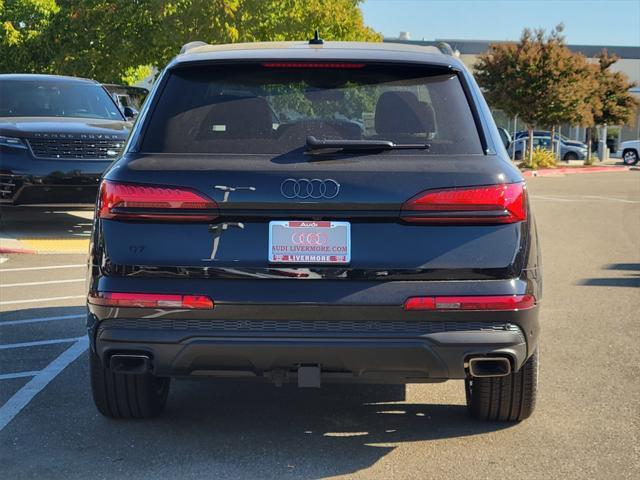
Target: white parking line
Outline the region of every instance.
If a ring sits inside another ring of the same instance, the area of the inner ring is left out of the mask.
[[[78,279],[73,279],[57,280],[49,281],[31,282],[8,284],[0,284],[0,288],[19,287],[30,286],[47,285],[54,284],[71,283],[75,283],[84,282],[85,280],[83,277]]]
[[[0,409],[0,432],[10,423],[23,408],[59,374],[70,364],[86,351],[88,344],[88,337],[82,337],[35,376],[8,400]]]
[[[615,197],[605,196],[587,195],[583,195],[584,198],[594,199],[601,200],[614,201],[624,203],[628,203],[633,204],[640,203],[640,202],[626,199],[623,199]]]
[[[598,200],[602,201],[606,201],[623,203],[636,204],[640,203],[640,201],[631,200],[608,196],[585,195],[571,196],[549,195],[531,195],[531,198],[539,200],[545,200],[563,202],[579,202],[583,203],[588,202],[593,202]]]
[[[19,378],[32,377],[41,372],[39,371],[26,371],[22,372],[18,372],[5,374],[0,374],[0,380],[14,379]]]
[[[55,321],[61,321],[74,319],[85,318],[86,315],[82,314],[72,315],[59,316],[47,317],[24,319],[20,320],[0,321],[0,326],[13,325],[27,324],[44,322]]]
[[[553,196],[536,195],[532,195],[530,196],[534,199],[547,200],[565,202],[580,202],[580,200],[574,199],[569,199],[560,197],[560,198]]]
[[[22,348],[37,346],[58,344],[65,343],[69,343],[77,341],[85,337],[75,337],[71,338],[66,338],[46,340],[27,342],[8,344],[0,344],[0,350],[5,350],[9,349]]]
[[[5,305],[19,304],[28,303],[39,303],[51,301],[67,300],[71,299],[75,299],[86,298],[86,295],[77,295],[75,296],[68,296],[54,297],[34,299],[5,301],[0,301],[0,306]]]
[[[5,272],[14,272],[23,271],[42,270],[57,269],[78,268],[86,268],[87,264],[74,264],[70,265],[47,266],[35,267],[26,267],[16,268],[4,269],[0,269],[0,273]]]

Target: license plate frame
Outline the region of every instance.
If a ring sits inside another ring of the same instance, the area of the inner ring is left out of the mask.
[[[309,221],[285,220],[283,221],[270,221],[268,228],[268,262],[274,264],[346,265],[351,262],[351,223],[343,221]]]

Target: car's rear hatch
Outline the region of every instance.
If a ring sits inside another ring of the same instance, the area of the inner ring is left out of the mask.
[[[281,301],[305,303],[314,301],[349,302],[358,295],[343,282],[388,282],[495,280],[499,291],[522,270],[525,247],[526,205],[519,172],[501,158],[483,151],[481,132],[458,75],[451,71],[391,66],[331,67],[311,73],[297,65],[274,67],[262,65],[227,67],[222,81],[213,75],[215,70],[181,71],[171,74],[138,143],[107,175],[106,190],[130,185],[151,203],[131,203],[132,208],[106,207],[104,194],[100,221],[105,257],[101,290],[148,288],[154,282],[161,291],[190,288],[224,301],[263,302],[266,294],[276,295]],[[284,263],[270,261],[270,222],[295,220],[349,222],[350,258],[334,263],[304,261],[305,257],[295,257]],[[428,143],[430,149],[305,152],[304,140],[308,135],[336,139],[389,139],[397,144]],[[201,211],[179,212],[153,202],[181,192],[212,202]],[[417,212],[408,202],[427,192],[440,192],[458,206],[431,213]],[[515,193],[498,186],[517,184],[521,213],[514,219],[506,206],[486,199],[498,191],[500,201]],[[177,93],[183,93],[182,103],[175,106]],[[261,115],[266,126],[256,126]],[[165,279],[183,279],[167,285]]]

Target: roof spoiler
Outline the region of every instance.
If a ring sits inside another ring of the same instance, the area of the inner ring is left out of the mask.
[[[207,43],[202,41],[193,41],[183,45],[179,53],[182,54],[188,53],[192,49],[207,45]]]

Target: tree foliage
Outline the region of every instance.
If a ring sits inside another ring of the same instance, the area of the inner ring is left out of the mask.
[[[476,77],[480,85],[484,90],[489,103],[511,115],[517,115],[531,130],[535,126],[549,127],[564,122],[585,125],[592,123],[591,92],[597,91],[597,86],[590,72],[589,64],[583,55],[573,53],[567,48],[561,35],[562,28],[560,25],[547,36],[544,30],[525,30],[518,44],[493,44],[488,52],[480,56],[476,69]]]
[[[592,125],[621,125],[631,122],[638,107],[638,102],[629,91],[634,85],[623,72],[613,72],[610,68],[619,58],[614,55],[609,55],[605,48],[596,58],[596,62],[592,70],[592,76],[597,83],[596,98],[591,104],[593,120]]]
[[[617,61],[617,57],[609,55],[605,50],[598,55],[593,63],[589,63],[583,55],[572,52],[565,46],[561,24],[548,35],[542,30],[525,30],[519,42],[511,44],[493,44],[485,54],[481,55],[476,66],[476,77],[490,104],[510,115],[516,115],[526,124],[531,136],[534,127],[550,128],[553,136],[555,125],[566,123],[584,126],[625,124],[632,120],[638,103],[629,91],[634,86],[623,73],[612,71],[610,67]]]
[[[107,82],[134,81],[146,71],[141,66],[151,65],[161,67],[177,53],[182,45],[195,39],[214,44],[253,41],[300,40],[308,39],[317,27],[325,39],[379,41],[382,37],[364,24],[358,0],[0,0],[0,72],[33,72],[63,74],[95,78]]]

